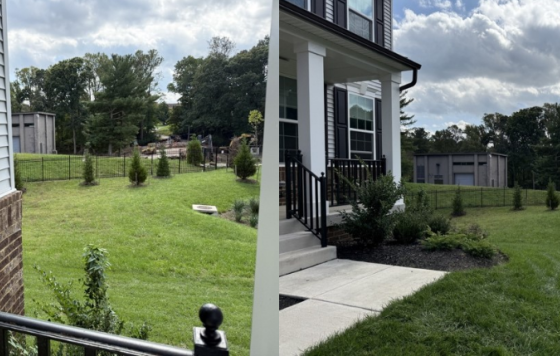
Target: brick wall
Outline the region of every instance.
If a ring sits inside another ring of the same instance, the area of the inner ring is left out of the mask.
[[[354,239],[351,235],[340,228],[335,226],[329,226],[328,229],[328,244],[335,246],[346,246],[354,244]]]
[[[22,221],[22,209],[21,192],[17,191],[4,197],[0,198],[0,311],[23,315],[24,311],[23,272],[21,223]]]

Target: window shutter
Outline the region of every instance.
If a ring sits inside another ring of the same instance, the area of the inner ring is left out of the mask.
[[[375,0],[375,42],[381,46],[385,47],[384,40],[384,2],[389,0]]]
[[[347,1],[345,0],[333,0],[334,2],[334,23],[344,28],[347,28],[346,22],[347,16]]]
[[[380,99],[375,99],[375,129],[376,159],[379,160],[381,159],[383,154],[382,149],[382,108]]]
[[[326,16],[325,11],[325,0],[312,0],[311,3],[311,12],[323,18],[327,17]]]
[[[335,87],[334,90],[334,110],[335,132],[335,158],[348,158],[348,99],[347,90]]]

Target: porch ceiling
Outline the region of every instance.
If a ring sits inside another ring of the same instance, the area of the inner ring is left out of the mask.
[[[374,50],[352,40],[343,35],[319,24],[312,23],[297,14],[280,11],[280,74],[295,77],[297,65],[296,56],[294,52],[294,45],[303,42],[312,41],[325,47],[327,54],[324,63],[325,79],[326,83],[344,83],[379,79],[383,74],[413,70],[411,66],[401,62],[409,60],[390,51],[397,59],[391,57],[384,53]],[[413,65],[420,66],[410,60]],[[317,17],[320,22],[324,20]],[[347,31],[341,28],[339,30]]]

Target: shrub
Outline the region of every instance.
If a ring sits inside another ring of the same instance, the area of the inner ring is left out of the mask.
[[[254,215],[258,215],[259,211],[259,199],[256,197],[251,197],[248,203],[248,207],[251,214]]]
[[[57,302],[49,304],[38,302],[40,309],[47,314],[49,320],[70,325],[119,335],[123,332],[125,324],[111,307],[107,293],[108,288],[105,271],[110,265],[107,256],[107,251],[89,244],[84,250],[83,258],[84,262],[85,277],[82,281],[84,288],[84,300],[76,299],[72,296],[72,281],[65,286],[58,282],[51,272],[47,273],[37,266],[33,267],[41,273],[41,279],[54,294]],[[142,339],[147,339],[150,328],[145,322],[140,328],[136,328],[131,324],[127,331],[128,335]],[[60,354],[78,354],[75,346],[61,344],[61,348],[67,347],[67,353],[62,348]]]
[[[551,210],[555,210],[559,205],[560,202],[558,196],[557,196],[554,183],[550,180],[549,181],[547,188],[546,206]]]
[[[461,242],[465,237],[467,235],[461,234],[456,234],[452,235],[433,235],[429,237],[421,242],[424,249],[432,251],[437,250],[451,250],[456,248],[460,248]]]
[[[146,181],[147,177],[147,172],[141,161],[140,154],[138,149],[134,149],[132,160],[128,174],[129,180],[134,185],[138,186]]]
[[[237,154],[234,159],[234,164],[236,167],[236,172],[237,176],[243,180],[255,174],[256,172],[256,163],[250,152],[250,149],[246,141],[247,140],[242,140],[241,145]]]
[[[165,148],[160,149],[160,156],[157,167],[156,176],[159,177],[170,177],[170,174],[169,161],[167,157]]]
[[[413,206],[415,210],[422,211],[430,211],[431,209],[428,195],[425,190],[422,187],[416,194]]]
[[[513,210],[522,210],[523,208],[521,187],[519,185],[517,181],[516,181],[514,185],[513,204]]]
[[[461,249],[470,255],[475,257],[484,258],[492,258],[497,252],[496,248],[492,245],[486,241],[480,241],[465,239],[461,245]]]
[[[86,153],[83,168],[83,180],[84,178],[83,184],[86,185],[94,185],[95,183],[95,175],[93,161],[92,156],[88,153]]]
[[[198,166],[203,163],[204,160],[202,147],[201,142],[197,139],[195,135],[192,135],[187,145],[187,155],[186,153],[187,163],[188,163],[194,166]]]
[[[438,234],[443,235],[447,234],[450,230],[451,230],[452,226],[451,220],[447,217],[439,214],[432,214],[428,219],[428,227],[429,225],[431,231]]]
[[[395,221],[394,217],[390,212],[399,198],[401,198],[404,191],[402,184],[395,183],[392,173],[390,173],[375,180],[368,174],[368,179],[360,185],[356,185],[341,174],[337,173],[340,178],[346,181],[349,185],[356,193],[357,201],[351,201],[351,212],[341,211],[342,222],[339,226],[354,237],[360,245],[372,245],[379,244],[392,233]]]
[[[483,239],[482,235],[478,235],[475,233],[470,233],[466,230],[462,230],[459,232],[448,235],[437,235],[433,234],[422,242],[423,249],[434,251],[435,250],[450,250],[458,248],[463,250],[466,253],[472,256],[482,258],[492,258],[497,253],[497,249],[492,245]]]
[[[243,215],[244,210],[246,205],[245,201],[240,199],[236,199],[233,204],[232,208],[234,212],[235,216],[235,221],[237,222],[241,222]]]
[[[14,172],[15,188],[20,191],[24,191],[25,189],[23,181],[21,174],[21,170],[19,166],[19,161],[16,159],[14,159]]]
[[[400,243],[409,244],[426,237],[428,226],[426,222],[425,214],[415,211],[407,211],[404,212],[394,213],[396,222],[393,231],[393,238]]]
[[[455,197],[454,197],[452,205],[453,205],[453,210],[452,215],[455,216],[462,216],[466,214],[465,209],[464,211],[462,196],[461,197],[460,187],[458,187],[456,191]]]
[[[488,237],[488,232],[482,229],[479,224],[473,223],[464,228],[459,230],[460,231],[470,236],[479,240],[486,239],[484,238]]]
[[[258,224],[258,214],[251,214],[249,219],[249,223],[251,227],[255,228]]]

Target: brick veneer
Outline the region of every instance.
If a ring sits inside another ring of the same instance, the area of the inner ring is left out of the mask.
[[[22,256],[22,234],[21,230],[22,214],[22,207],[21,192],[17,191],[1,198],[0,199],[0,311],[23,315],[24,311],[23,263]]]

